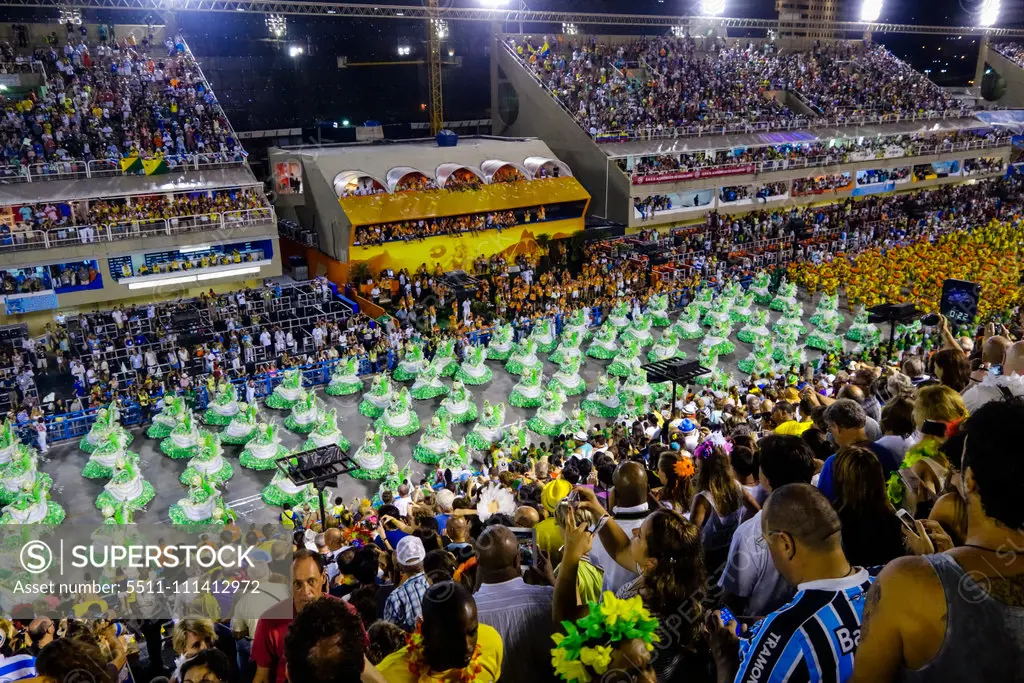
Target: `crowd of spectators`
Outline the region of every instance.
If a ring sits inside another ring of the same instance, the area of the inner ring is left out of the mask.
[[[497,446],[471,471],[411,478],[383,491],[380,502],[336,500],[323,519],[311,506],[286,511],[292,538],[229,523],[222,540],[242,537],[266,552],[251,570],[270,586],[292,574],[291,614],[269,600],[258,619],[219,619],[211,603],[176,624],[171,642],[184,683],[303,682],[453,680],[556,680],[574,660],[573,680],[595,682],[614,670],[615,681],[640,682],[825,679],[826,670],[838,681],[895,681],[914,669],[923,681],[945,681],[955,668],[988,671],[986,680],[1016,681],[1004,660],[1021,656],[1021,624],[1003,617],[1023,605],[1012,586],[1024,565],[1013,553],[997,566],[990,561],[991,548],[1023,542],[1014,484],[1023,473],[1012,448],[1024,435],[1023,342],[1011,340],[1021,331],[987,329],[973,345],[958,339],[940,322],[941,347],[928,358],[913,355],[896,365],[856,362],[791,380],[751,379],[725,392],[690,392],[634,418],[600,421],[585,430],[502,452]],[[44,649],[56,638],[44,620],[27,640],[45,643],[34,664],[45,677],[60,671]],[[601,657],[565,654],[562,637],[575,637]],[[529,557],[516,536],[523,528],[532,531]],[[657,648],[627,644],[643,638],[642,625]],[[957,627],[970,622],[996,643]],[[194,666],[208,667],[201,678],[187,677]],[[994,381],[988,368],[999,366],[1006,374]],[[923,637],[924,652],[910,649]]]
[[[897,182],[910,179],[910,166],[893,169],[874,169],[857,172],[857,185],[867,185],[892,181]]]
[[[1024,44],[1016,42],[1000,42],[992,44],[992,48],[1024,69]]]
[[[646,197],[634,197],[633,202],[635,211],[638,212],[642,220],[652,219],[658,211],[669,211],[673,209],[673,204],[671,196],[667,195],[651,195]]]
[[[235,157],[242,149],[208,84],[202,78],[199,68],[181,40],[168,39],[163,47],[146,40],[138,44],[133,35],[119,40],[105,31],[98,39],[71,32],[62,46],[55,40],[34,48],[31,58],[43,65],[47,78],[45,86],[20,99],[0,97],[6,115],[0,122],[0,161],[12,165],[71,160],[117,159],[135,155],[143,157],[206,154]]]
[[[729,45],[726,40],[658,36],[615,45],[597,42],[593,37],[559,42],[508,39],[525,64],[591,135],[629,131],[645,136],[671,133],[672,129],[695,124],[704,127],[755,123],[772,129],[797,120],[796,114],[775,98],[775,91],[793,91],[803,98],[821,118],[841,120],[863,115],[904,117],[921,114],[961,114],[963,108],[934,84],[880,46],[868,43],[846,44],[816,44],[807,51],[780,51],[774,43]]]
[[[850,173],[839,173],[835,174],[828,174],[814,177],[794,179],[792,183],[792,196],[798,196],[812,194],[816,194],[845,188],[849,188],[852,184],[852,179]]]
[[[62,203],[28,204],[17,207],[15,230],[27,230],[58,231],[62,228],[73,226],[99,226],[107,224],[166,219],[171,220],[182,217],[199,216],[267,207],[266,199],[261,192],[251,189],[237,189],[190,193],[145,195]]]
[[[980,157],[978,158],[965,159],[963,165],[964,175],[972,175],[980,173],[989,173],[1002,171],[1004,167],[1004,159],[996,157]]]
[[[522,224],[547,221],[547,209],[542,205],[521,209],[422,219],[382,224],[359,226],[355,228],[355,246],[366,246],[396,241],[406,241],[421,240],[440,235],[458,235],[489,230],[500,230]]]

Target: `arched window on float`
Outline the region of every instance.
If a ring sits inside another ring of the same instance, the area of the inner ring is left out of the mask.
[[[437,183],[427,173],[412,167],[403,166],[390,169],[387,173],[386,179],[389,190],[393,193],[423,191],[437,188]]]
[[[358,196],[363,196],[388,193],[385,181],[374,176],[359,170],[348,170],[337,174],[333,181],[334,190],[339,198]]]
[[[480,166],[487,184],[512,183],[527,181],[530,179],[531,175],[525,168],[518,164],[502,160],[486,160]]]
[[[437,166],[436,175],[438,187],[450,190],[474,190],[480,188],[486,181],[482,172],[474,167],[451,163],[445,163]]]
[[[524,160],[523,165],[534,179],[557,177],[572,177],[573,173],[567,164],[559,160],[541,157],[530,157]]]

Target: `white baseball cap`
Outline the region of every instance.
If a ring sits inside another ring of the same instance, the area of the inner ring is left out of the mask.
[[[399,541],[395,551],[397,561],[400,565],[409,566],[420,564],[424,560],[426,552],[421,539],[415,536],[406,536]]]

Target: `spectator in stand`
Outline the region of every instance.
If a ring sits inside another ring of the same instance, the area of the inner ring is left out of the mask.
[[[501,677],[510,680],[546,680],[542,674],[550,660],[551,615],[553,590],[550,586],[527,585],[522,578],[520,549],[516,537],[508,528],[501,525],[490,525],[480,534],[476,544],[479,586],[475,595],[478,617],[481,623],[493,626],[501,637],[505,652]]]
[[[495,629],[478,621],[476,605],[471,592],[459,583],[444,581],[431,586],[424,594],[421,628],[410,640],[408,645],[384,659],[377,668],[388,683],[417,683],[424,676],[435,679],[456,680],[468,673],[466,680],[476,677],[497,682],[501,674],[504,657],[503,644],[500,636]]]
[[[971,679],[1002,682],[1019,679],[1019,662],[1024,661],[1024,605],[1019,588],[1024,571],[1024,555],[1002,549],[1024,547],[1024,526],[1017,484],[1021,478],[1022,460],[1017,456],[1024,433],[1024,406],[1017,398],[986,403],[965,421],[961,473],[957,487],[967,506],[967,537],[963,546],[954,548],[949,537],[933,520],[917,521],[915,533],[907,533],[909,543],[921,557],[905,557],[887,564],[868,596],[860,642],[853,670],[853,683],[911,680],[922,682]]]
[[[789,583],[797,587],[797,593],[787,605],[768,614],[751,628],[751,637],[741,641],[737,636],[737,622],[722,623],[720,613],[712,613],[708,621],[719,679],[780,681],[789,680],[847,680],[852,670],[864,612],[864,596],[873,581],[867,570],[851,564],[843,551],[840,519],[827,500],[810,484],[789,484],[773,491],[766,502],[761,521],[760,537],[770,553],[772,562]]]
[[[738,526],[732,538],[724,571],[717,584],[724,592],[722,601],[736,616],[760,616],[779,608],[792,597],[794,588],[779,572],[765,546],[759,542],[764,509]],[[770,492],[787,484],[810,483],[814,472],[814,458],[810,447],[798,437],[772,434],[758,442],[761,487]]]

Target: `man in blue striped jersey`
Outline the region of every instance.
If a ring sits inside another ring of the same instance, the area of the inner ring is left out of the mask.
[[[735,634],[736,623],[723,624],[717,618],[712,635],[712,648],[715,654],[719,682],[733,680],[737,683],[843,682],[851,677],[855,650],[859,642],[865,595],[873,580],[865,569],[850,566],[841,547],[840,521],[828,500],[814,487],[806,484],[790,484],[774,490],[767,500],[762,513],[762,542],[767,546],[775,566],[783,577],[797,587],[797,593],[789,603],[757,622],[750,631],[738,639]]]

